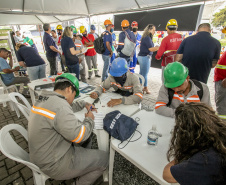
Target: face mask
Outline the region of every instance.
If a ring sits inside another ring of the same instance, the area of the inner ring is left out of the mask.
[[[88,34],[83,34],[84,37],[88,36],[86,35]]]
[[[58,32],[58,35],[61,35],[61,32]]]
[[[112,28],[111,27],[110,32],[113,33],[114,29]]]
[[[133,33],[134,32],[137,32],[137,28],[132,28]]]
[[[126,73],[124,74],[120,77],[114,77],[115,81],[121,85],[122,87],[126,81],[127,77]]]

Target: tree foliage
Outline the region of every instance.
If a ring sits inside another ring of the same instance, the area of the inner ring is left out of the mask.
[[[213,15],[214,17],[212,21],[212,24],[217,27],[218,26],[226,26],[226,6],[225,8],[220,10],[220,12],[218,12]]]

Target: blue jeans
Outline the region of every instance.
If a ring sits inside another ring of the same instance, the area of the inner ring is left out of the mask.
[[[135,52],[133,57],[133,61],[130,62],[130,67],[129,65],[130,68],[130,72],[134,73],[135,71],[135,69],[137,62],[136,52]]]
[[[109,66],[111,59],[112,58],[108,55],[102,55],[102,58],[104,62],[104,65],[102,75],[102,81],[104,81],[108,76]]]
[[[138,60],[140,65],[140,74],[145,78],[144,87],[147,87],[147,78],[150,67],[150,65],[151,61],[150,56],[138,56]]]
[[[30,81],[36,80],[38,79],[45,78],[46,76],[46,64],[44,64],[42,65],[30,67],[27,67],[27,70]]]
[[[114,52],[111,58],[109,69],[110,72],[111,65],[114,59],[116,58],[115,54]]]
[[[67,65],[68,69],[70,73],[75,73],[78,80],[79,80],[79,76],[80,72],[79,67],[79,63],[72,65]]]

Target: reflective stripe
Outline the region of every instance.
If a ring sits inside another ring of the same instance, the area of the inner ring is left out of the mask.
[[[75,44],[76,47],[81,47],[81,44]]]
[[[89,46],[91,47],[87,47],[87,49],[93,49],[95,47],[93,46]]]
[[[141,93],[136,93],[133,95],[135,95],[141,98],[142,100],[143,98],[143,94]]]
[[[162,106],[166,106],[166,103],[164,102],[156,102],[155,109],[157,109]]]
[[[93,69],[94,71],[98,71],[98,69],[94,68]]]
[[[118,45],[124,45],[124,43],[118,43]]]
[[[188,98],[187,97],[187,102],[200,102],[200,100],[198,95],[194,95],[192,96]]]
[[[31,110],[33,113],[41,115],[46,117],[52,120],[53,120],[56,114],[56,113],[53,112],[43,108],[39,107],[37,107],[33,106],[31,109]]]
[[[99,85],[103,90],[104,94],[106,91],[106,89],[104,88],[100,85]]]
[[[173,99],[176,99],[182,102],[184,102],[184,97],[183,96],[176,93],[175,93],[173,97]]]
[[[81,128],[78,136],[76,136],[78,137],[73,140],[71,140],[73,141],[71,142],[80,143],[84,135],[86,128],[86,127],[82,125],[82,128]]]
[[[111,85],[114,85],[118,87],[118,88],[122,88],[121,85],[114,82],[111,82]]]
[[[222,119],[226,119],[226,115],[217,115]]]
[[[127,89],[130,89],[134,86],[125,86],[121,88]]]
[[[91,72],[94,71],[92,70],[94,69],[91,69],[87,71]]]
[[[0,72],[0,74],[6,74],[4,72]]]
[[[226,65],[221,65],[217,64],[216,67],[217,68],[222,69],[226,69]]]
[[[111,86],[112,85],[118,86],[117,87],[122,89],[122,88],[126,89],[130,89],[134,86],[124,86],[122,87],[121,85],[114,82],[111,82]]]
[[[168,53],[172,51],[178,51],[176,50],[168,50],[164,52],[164,54]]]

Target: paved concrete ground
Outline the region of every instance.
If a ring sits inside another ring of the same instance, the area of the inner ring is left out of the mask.
[[[31,170],[23,165],[7,158],[0,152],[0,185],[10,184],[19,185],[30,185],[34,184],[33,181]],[[158,95],[158,91],[161,85],[161,69],[150,68],[148,79],[149,79],[148,83],[148,87],[151,91],[151,95],[145,95],[144,98],[143,103],[148,104],[156,99]],[[24,115],[19,118],[17,117],[15,112],[11,111],[8,106],[4,108],[1,104],[0,106],[0,130],[4,126],[13,123],[19,124],[23,126],[23,127],[27,129],[28,123]],[[12,136],[21,147],[28,151],[28,147],[27,143],[23,138],[23,137],[16,132],[12,132]],[[214,90],[213,75],[213,71],[211,71],[208,83],[211,95],[211,102],[215,108],[214,97]],[[124,181],[123,172],[123,167],[120,171],[114,172],[114,176],[117,172],[118,174],[117,183],[114,181],[115,184],[129,184]],[[70,184],[72,181],[59,182],[61,181],[48,180],[45,184]],[[98,78],[93,77],[91,80],[88,80],[88,83],[95,85],[99,84],[101,80]],[[101,56],[98,56],[98,67],[100,70],[100,75],[101,75],[103,64]],[[138,180],[134,180],[134,184],[140,184]],[[48,61],[47,63],[47,74],[49,72]],[[132,174],[135,167],[131,167],[132,171],[129,173]],[[139,67],[138,65],[135,72],[139,72]],[[135,177],[131,174],[131,178],[138,178],[140,177]],[[44,56],[42,57],[46,60]],[[152,184],[157,184],[153,182]],[[128,166],[132,166],[131,164]],[[118,180],[122,182],[118,182]],[[116,162],[117,164],[117,159]]]

